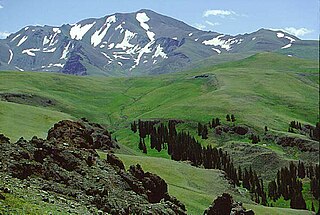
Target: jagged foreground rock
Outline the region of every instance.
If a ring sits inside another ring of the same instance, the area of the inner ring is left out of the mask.
[[[223,194],[213,201],[212,205],[207,209],[205,210],[204,215],[254,215],[254,212],[251,210],[246,210],[242,205],[242,203],[234,201],[232,196],[231,195],[227,193],[223,193]]]
[[[119,146],[113,141],[109,132],[100,125],[83,120],[76,122],[65,120],[56,124],[49,130],[47,140],[34,137],[28,142],[22,138],[17,143],[10,143],[9,139],[0,134],[0,174],[9,175],[6,179],[19,180],[26,186],[37,185],[42,192],[54,195],[63,196],[64,199],[71,199],[87,207],[93,213],[98,210],[112,214],[186,214],[185,206],[175,198],[168,195],[167,185],[165,181],[158,176],[148,172],[144,172],[139,165],[130,167],[129,171],[125,170],[122,161],[117,158],[114,154],[109,153],[106,159],[100,159],[95,149],[111,150]],[[49,198],[44,198],[43,201],[50,202]]]

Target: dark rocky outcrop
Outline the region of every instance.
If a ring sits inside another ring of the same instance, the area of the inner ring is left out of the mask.
[[[35,106],[41,106],[45,107],[52,106],[56,105],[57,103],[55,100],[43,97],[36,95],[31,94],[13,93],[0,93],[0,99],[4,101],[22,104],[25,104]]]
[[[111,134],[104,128],[98,124],[91,123],[84,119],[78,122],[75,122],[67,120],[61,121],[49,130],[47,140],[35,137],[28,141],[22,138],[15,143],[10,143],[8,138],[0,134],[0,174],[7,175],[21,180],[21,182],[30,181],[33,187],[37,187],[44,192],[49,192],[61,196],[66,199],[75,199],[82,205],[88,205],[109,214],[185,214],[185,209],[184,205],[174,198],[168,195],[166,182],[158,176],[151,173],[145,173],[139,165],[130,167],[130,171],[126,171],[121,160],[110,152],[118,146],[112,139]],[[101,160],[95,149],[109,150],[107,160]],[[44,196],[43,201],[52,202],[50,198]]]
[[[223,193],[223,194],[213,201],[212,205],[210,205],[208,209],[205,210],[204,215],[254,215],[254,212],[251,210],[247,210],[241,205],[243,204],[239,202],[235,202],[230,194],[226,193]]]
[[[224,125],[220,125],[215,128],[215,133],[218,134],[222,134],[222,132],[227,133],[231,133],[241,135],[251,134],[252,132],[249,127],[248,127],[244,125],[236,125],[232,126]]]
[[[0,143],[9,143],[10,139],[2,134],[0,134]]]
[[[306,138],[302,138],[297,136],[288,136],[284,135],[280,136],[270,134],[266,134],[264,138],[265,141],[271,141],[276,143],[284,147],[297,147],[300,151],[305,152],[319,152],[319,142],[317,141],[311,140]]]
[[[168,191],[166,182],[163,179],[156,175],[149,172],[145,173],[139,164],[135,165],[137,166],[130,166],[129,172],[137,179],[142,182],[143,188],[144,186],[143,192],[148,196],[149,202],[155,203],[160,202],[161,199],[168,199]]]
[[[115,141],[113,141],[109,132],[100,125],[95,123],[91,123],[84,119],[80,120],[82,121],[75,122],[68,120],[64,120],[57,123],[51,128],[48,132],[47,140],[51,140],[56,142],[65,146],[80,148],[93,149],[98,149],[109,150],[113,148],[119,148]]]
[[[84,59],[79,55],[77,54],[71,54],[71,56],[66,63],[62,69],[61,72],[65,74],[79,75],[82,76],[87,75],[87,71],[86,67],[80,62]]]

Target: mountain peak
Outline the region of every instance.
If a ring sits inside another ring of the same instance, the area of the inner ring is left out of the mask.
[[[0,69],[13,70],[44,71],[50,71],[81,75],[97,74],[102,75],[115,75],[120,74],[132,75],[136,73],[143,74],[157,74],[172,71],[182,70],[193,62],[224,53],[234,53],[251,52],[272,51],[289,48],[296,45],[299,39],[287,33],[262,28],[254,33],[234,36],[199,30],[183,22],[155,12],[149,9],[142,9],[132,13],[116,13],[100,18],[89,18],[72,25],[63,25],[59,27],[47,26],[28,26],[0,41],[1,52],[0,57]]]

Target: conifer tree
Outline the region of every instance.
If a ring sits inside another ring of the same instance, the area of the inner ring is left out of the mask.
[[[144,141],[144,138],[143,141],[143,153],[147,154],[147,149],[146,145]]]
[[[231,121],[230,116],[228,113],[226,116],[226,120],[229,121]]]
[[[235,114],[231,114],[231,121],[234,122],[236,121],[236,119],[234,115]]]
[[[290,208],[297,209],[306,209],[306,203],[302,195],[301,191],[299,192],[294,193],[293,197],[291,199],[290,204]]]
[[[143,150],[143,145],[142,138],[140,138],[139,145],[140,146],[138,146],[140,150]]]
[[[199,121],[198,126],[198,136],[201,136],[202,134],[203,127],[201,123]]]
[[[207,139],[208,137],[208,130],[206,125],[203,126],[201,137],[202,135],[202,139]]]
[[[312,202],[311,211],[315,212],[315,209],[313,201]]]

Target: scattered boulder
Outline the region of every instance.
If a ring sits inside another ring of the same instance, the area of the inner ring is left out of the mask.
[[[305,152],[319,152],[319,142],[317,141],[306,139],[301,138],[297,137],[285,136],[277,136],[279,137],[275,137],[275,142],[279,145],[283,146],[284,147],[297,147],[300,151]]]
[[[123,163],[118,157],[111,153],[108,153],[107,156],[107,162],[111,164],[113,166],[115,166],[119,168],[120,169],[124,170],[125,168],[124,164]]]
[[[129,172],[136,178],[142,182],[144,188],[146,189],[144,191],[147,195],[150,203],[158,203],[162,199],[163,199],[167,198],[168,194],[167,184],[166,183],[163,179],[156,175],[149,172],[144,173],[144,172],[140,165],[138,164],[135,166],[130,166]]]
[[[241,135],[245,135],[249,132],[249,128],[246,126],[240,125],[235,126],[233,127],[233,131],[237,134]]]
[[[242,205],[242,203],[234,201],[232,196],[231,195],[227,193],[223,193],[223,194],[213,201],[212,205],[210,205],[208,209],[205,210],[204,215],[254,215],[254,213],[252,210],[248,210],[248,212]]]
[[[0,193],[0,200],[5,200],[6,199],[5,196]]]
[[[0,143],[9,143],[10,139],[2,134],[0,134]]]
[[[61,121],[55,124],[48,132],[47,140],[54,140],[54,142],[61,144],[66,147],[70,147],[70,146],[78,148],[95,149],[109,150],[113,148],[119,148],[115,141],[112,140],[111,135],[108,131],[99,124],[95,123],[90,123],[85,119],[77,122],[66,120]]]

